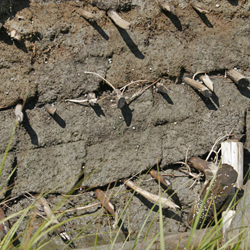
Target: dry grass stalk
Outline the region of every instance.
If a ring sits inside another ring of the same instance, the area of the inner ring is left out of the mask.
[[[44,107],[47,112],[51,115],[54,115],[57,109],[55,109],[57,108],[52,105],[48,104],[47,103]]]
[[[111,215],[115,215],[114,208],[114,207],[110,202],[110,200],[102,190],[98,189],[95,192],[95,194],[98,199],[102,205],[102,206],[106,208],[106,209]]]
[[[8,221],[3,221],[5,222],[1,222],[0,225],[0,230],[6,235],[8,233],[9,229],[9,225]],[[4,209],[0,208],[0,221],[1,221],[5,219],[5,215],[3,210]]]
[[[201,3],[196,2],[192,2],[190,3],[193,8],[199,12],[203,14],[206,14],[210,12],[206,10],[199,4]]]
[[[157,195],[152,194],[147,191],[146,191],[139,187],[133,182],[129,180],[124,180],[124,182],[127,186],[131,188],[144,197],[149,200],[155,202],[160,202],[167,207],[174,208],[179,208],[179,206],[175,204],[175,203],[170,200],[163,197],[160,197]]]
[[[52,225],[56,225],[59,224],[59,221],[56,219],[54,214],[51,209],[47,201],[44,197],[40,197],[37,201],[38,204],[41,205],[42,208],[46,214],[48,218],[51,222]],[[61,237],[63,241],[70,241],[70,237],[68,235],[62,227],[63,226],[59,226],[56,230],[56,231]]]
[[[192,79],[187,77],[183,77],[183,81],[199,91],[203,96],[207,97],[211,97],[212,95],[211,91],[205,86],[198,82]]]
[[[115,24],[123,29],[129,30],[127,29],[129,29],[131,24],[125,20],[120,17],[116,11],[111,9],[112,10],[108,10],[107,13],[107,14],[115,23]]]
[[[17,120],[20,124],[23,120],[24,116],[22,111],[23,107],[23,104],[17,104],[15,108],[16,121]]]
[[[163,176],[156,171],[155,170],[151,170],[150,172],[151,176],[155,178],[155,179],[159,181],[164,185],[169,188],[172,184],[171,183],[168,179]]]
[[[240,87],[247,87],[249,84],[249,79],[247,78],[243,75],[237,71],[233,69],[226,71],[226,75]]]
[[[159,1],[157,2],[161,9],[165,11],[167,11],[173,14],[173,15],[177,15],[177,13],[175,7],[172,5],[171,5],[165,1]]]

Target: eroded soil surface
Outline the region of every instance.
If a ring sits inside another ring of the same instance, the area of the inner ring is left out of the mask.
[[[159,192],[157,182],[150,179],[149,170],[158,166],[162,173],[177,175],[182,177],[168,177],[176,194],[172,198],[181,208],[180,210],[163,209],[166,234],[188,230],[186,219],[190,208],[202,187],[202,182],[189,189],[194,180],[177,170],[181,167],[172,163],[184,160],[188,149],[187,157],[201,156],[204,160],[218,137],[228,135],[231,131],[247,135],[243,138],[245,150],[245,171],[248,170],[250,145],[249,138],[249,88],[239,88],[228,78],[223,77],[226,69],[236,68],[247,77],[250,77],[249,59],[250,51],[250,22],[249,17],[250,5],[249,1],[214,1],[206,0],[200,1],[209,14],[201,14],[193,9],[185,0],[172,1],[177,10],[177,16],[162,11],[155,1],[145,0],[124,1],[125,7],[120,8],[119,15],[132,24],[130,30],[121,29],[113,23],[104,10],[83,1],[24,1],[13,1],[10,13],[10,1],[3,1],[6,6],[1,8],[0,53],[0,73],[1,77],[0,92],[0,151],[2,158],[7,146],[15,122],[14,105],[21,100],[26,100],[23,123],[19,126],[13,140],[1,178],[1,185],[13,187],[0,193],[3,200],[17,197],[4,208],[7,215],[19,210],[31,202],[28,193],[33,194],[50,191],[50,195],[46,196],[52,205],[64,203],[60,210],[83,206],[97,201],[93,193],[98,187],[107,192],[120,214],[133,194],[123,184],[122,180],[134,176],[133,180],[143,188],[155,194]],[[115,219],[101,214],[101,205],[87,210],[68,213],[62,217],[60,221],[73,216],[80,217],[65,225],[66,231],[73,237],[88,225],[80,239],[74,241],[77,248],[93,246],[98,224],[99,228],[98,244],[108,244],[110,239],[109,231]],[[136,193],[126,210],[125,222],[117,242],[125,240],[128,232],[135,238],[153,204]],[[196,71],[206,71],[214,83],[214,92],[211,98],[206,98],[181,80],[183,75],[191,77]],[[128,103],[121,109],[117,109],[112,89],[101,78],[85,71],[98,73],[119,89],[131,81],[146,80],[129,86],[124,93]],[[99,100],[99,105],[95,107],[66,102],[65,99],[85,99],[88,92],[94,92]],[[167,94],[160,94],[155,87],[151,87],[131,102],[129,98],[146,86],[160,78],[167,90]],[[46,249],[61,249],[64,243],[53,235],[47,235],[45,240],[55,238]],[[93,22],[81,17],[81,9],[89,11],[98,16],[98,20]],[[47,103],[55,105],[57,109],[55,116],[49,115],[44,108]],[[150,215],[142,234],[143,237],[158,210],[157,206]],[[159,230],[157,219],[149,230],[149,237]],[[20,41],[10,38],[11,30],[17,30],[21,35]],[[6,179],[17,164],[13,177],[6,183]],[[20,235],[26,226],[25,220],[19,231]],[[171,191],[163,195],[168,198]],[[69,199],[64,197],[70,193]],[[43,219],[37,219],[37,224]]]

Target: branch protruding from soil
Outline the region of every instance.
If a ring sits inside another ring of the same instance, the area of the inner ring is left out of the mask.
[[[20,104],[20,103],[16,105],[15,109],[16,121],[18,121],[20,123],[23,121],[24,115],[22,111],[23,109],[23,104]]]
[[[98,189],[95,191],[95,195],[102,205],[102,206],[106,208],[106,209],[111,215],[115,215],[114,208],[114,207],[110,202],[110,200],[102,190]]]
[[[52,225],[56,225],[60,223],[59,222],[56,218],[47,201],[44,197],[39,197],[37,201],[38,204],[41,205],[42,209],[43,209]],[[61,239],[65,242],[69,242],[71,240],[69,236],[62,227],[63,226],[59,226],[56,230],[56,232],[60,235]]]
[[[155,178],[155,179],[159,181],[168,188],[171,187],[172,183],[165,177],[161,175],[161,174],[154,170],[151,170],[150,173],[151,176]]]
[[[179,208],[179,206],[175,204],[175,203],[170,200],[163,197],[158,196],[148,192],[139,187],[133,182],[129,180],[124,180],[124,182],[127,186],[131,188],[144,197],[149,200],[155,202],[160,202],[167,207],[174,208]]]
[[[203,14],[206,14],[210,12],[206,10],[201,6],[201,4],[197,2],[192,2],[189,4],[193,7],[192,8]]]
[[[203,96],[207,97],[211,97],[212,95],[211,91],[205,86],[202,84],[192,79],[187,77],[183,77],[183,81],[199,91]]]
[[[226,75],[240,87],[247,87],[249,84],[249,79],[247,78],[236,70],[232,69],[227,71],[226,70]]]
[[[55,113],[57,109],[55,109],[57,108],[52,105],[48,104],[47,103],[44,107],[47,112],[51,115],[53,116]]]
[[[177,14],[175,7],[172,5],[171,5],[165,1],[164,0],[162,1],[157,1],[158,4],[162,10],[167,11],[176,16]]]
[[[121,18],[115,10],[111,9],[107,11],[107,15],[114,21],[116,25],[123,29],[129,30],[131,25],[129,22]]]
[[[209,77],[205,72],[201,71],[198,72],[196,72],[193,76],[194,81],[197,76],[208,88],[210,91],[211,89],[212,93],[214,88],[213,83]]]

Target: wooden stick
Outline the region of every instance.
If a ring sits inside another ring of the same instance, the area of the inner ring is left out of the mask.
[[[159,82],[156,84],[156,86],[158,90],[158,92],[165,94],[167,94],[167,90],[163,83]]]
[[[171,208],[179,208],[179,206],[175,204],[175,203],[170,200],[163,197],[160,197],[157,195],[152,194],[148,192],[137,186],[136,185],[136,184],[129,180],[124,180],[124,183],[129,187],[136,191],[136,192],[140,194],[147,199],[154,202],[160,202],[164,205]]]
[[[107,15],[115,22],[115,24],[123,29],[124,29],[128,30],[130,27],[130,23],[125,20],[121,18],[115,10],[110,9],[110,10],[107,11]]]
[[[53,116],[54,115],[56,111],[56,107],[53,106],[49,104],[46,104],[44,107],[47,112],[51,115]]]
[[[98,17],[92,13],[88,11],[82,9],[78,9],[77,12],[83,17],[91,21],[97,21],[98,19]]]
[[[228,140],[226,141],[221,143],[222,157],[222,163],[226,163],[232,165],[235,170],[238,174],[238,177],[236,182],[235,185],[236,188],[241,188],[243,184],[243,164],[244,160],[243,151],[243,143],[240,142],[236,140]],[[222,225],[223,231],[223,241],[227,240],[226,239],[226,235],[225,232],[227,231],[230,226],[235,213],[235,211],[233,210],[228,209],[222,215],[222,219],[223,227]]]
[[[159,181],[164,185],[169,188],[172,184],[169,180],[160,174],[156,171],[155,170],[151,170],[150,172],[151,176],[155,178],[155,179]]]
[[[167,11],[171,13],[176,16],[177,14],[175,7],[172,5],[171,5],[165,1],[158,1],[158,4],[162,10]]]
[[[102,190],[98,189],[95,191],[95,195],[101,203],[103,207],[105,207],[110,214],[113,215],[115,214],[114,210],[114,206],[110,203],[110,200]]]
[[[23,108],[23,104],[17,104],[15,108],[15,111],[16,119],[20,124],[23,120],[23,116],[24,117],[22,110]]]
[[[221,143],[222,157],[222,163],[228,164],[232,166],[236,171],[238,173],[238,177],[235,187],[240,188],[242,187],[243,183],[243,164],[244,160],[243,151],[243,143],[236,140],[228,140],[226,141]]]
[[[249,84],[249,79],[247,78],[243,75],[237,71],[233,69],[226,71],[226,75],[240,87],[247,87]]]
[[[183,81],[199,91],[203,96],[207,97],[211,97],[212,95],[211,91],[205,86],[198,82],[190,78],[186,77],[185,78],[184,76]]]
[[[94,92],[89,92],[87,96],[88,101],[91,106],[96,106],[98,103],[98,101]]]
[[[205,174],[206,181],[208,181],[213,178],[217,171],[217,167],[213,162],[209,162],[198,157],[192,157],[189,161],[195,169],[199,170],[200,171]]]
[[[203,14],[209,13],[210,12],[206,10],[199,4],[201,3],[196,2],[192,2],[190,3],[193,8],[199,12]]]
[[[116,98],[117,108],[121,108],[120,109],[124,107],[125,103],[126,102],[122,92],[120,91],[122,90],[116,89],[114,91],[116,95]]]
[[[42,206],[42,208],[46,214],[48,218],[51,222],[52,226],[53,225],[59,224],[59,222],[56,218],[49,205],[47,201],[44,197],[40,197],[37,201],[38,204]],[[61,237],[63,241],[70,241],[70,237],[68,235],[62,227],[63,226],[59,226],[56,230],[56,231]]]
[[[227,164],[222,164],[222,167],[217,171],[215,179],[210,180],[204,187],[200,196],[196,203],[192,206],[188,216],[188,224],[191,225],[195,220],[201,208],[202,204],[210,185],[211,181],[215,180],[212,184],[211,189],[207,197],[208,197],[206,201],[202,210],[201,216],[198,223],[198,229],[204,222],[211,223],[214,219],[226,198],[228,193],[229,193],[235,183],[237,179],[237,172],[233,168],[233,167]],[[216,209],[216,214],[215,212]]]
[[[8,221],[3,221],[5,222],[1,222],[0,225],[0,230],[6,235],[8,233],[9,229],[9,225]],[[0,221],[5,219],[5,215],[3,210],[0,206]]]
[[[209,77],[205,72],[201,71],[198,72],[196,72],[193,76],[194,81],[197,76],[202,82],[203,80],[203,82],[213,93],[213,87],[214,89],[213,83]]]

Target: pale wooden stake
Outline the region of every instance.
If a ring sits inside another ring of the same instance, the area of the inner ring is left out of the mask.
[[[97,21],[98,19],[98,17],[92,13],[88,11],[82,9],[78,9],[77,12],[83,17],[91,21]]]
[[[1,222],[0,225],[0,230],[6,235],[8,233],[9,229],[9,225],[8,221],[3,221],[5,222]],[[0,206],[0,221],[4,220],[6,218],[4,212]]]
[[[240,188],[242,187],[243,183],[243,164],[244,160],[243,155],[243,143],[240,142],[236,140],[228,140],[226,141],[221,143],[222,159],[222,164],[228,164],[232,166],[237,172],[238,173],[238,177],[235,187]]]
[[[203,14],[209,13],[210,12],[206,10],[199,4],[201,3],[196,2],[192,2],[190,3],[193,8],[199,12]]]
[[[16,121],[17,120],[20,124],[23,120],[24,116],[22,111],[23,107],[23,104],[17,104],[15,108]]]
[[[183,77],[183,81],[199,91],[203,96],[207,97],[211,97],[212,95],[211,91],[205,86],[202,84],[192,79],[187,77]]]
[[[233,69],[226,71],[226,75],[240,87],[247,87],[249,84],[249,79],[247,78],[243,75],[237,71]]]
[[[193,79],[194,79],[194,81],[197,76],[209,89],[213,92],[214,87],[213,84],[213,83],[209,77],[205,72],[198,72],[194,74]]]
[[[227,163],[225,164],[229,164],[237,171],[238,175],[237,182],[236,180],[235,187],[237,188],[241,188],[243,184],[243,160],[244,162],[243,153],[243,143],[240,142],[236,140],[228,140],[226,141],[221,143],[222,160],[222,164]],[[227,210],[222,213],[223,233],[223,241],[227,240],[226,239],[225,233],[230,226],[232,220],[235,213],[235,211],[227,209]]]
[[[163,83],[159,82],[156,84],[156,88],[158,89],[158,92],[165,94],[167,94],[167,90]]]
[[[56,107],[53,106],[49,104],[46,104],[44,107],[47,112],[51,115],[54,115],[56,111]]]
[[[136,191],[138,193],[145,197],[147,199],[154,202],[160,202],[164,205],[171,208],[179,208],[179,206],[175,204],[175,203],[170,200],[163,197],[160,197],[157,195],[152,194],[146,191],[139,187],[133,182],[129,180],[124,180],[124,183],[129,187]]]
[[[37,201],[38,204],[41,205],[42,208],[46,214],[48,218],[51,222],[52,226],[53,225],[59,224],[59,222],[56,218],[47,201],[44,197],[40,197]],[[57,233],[59,234],[63,241],[70,241],[70,237],[68,235],[62,227],[63,226],[59,226],[56,230]]]
[[[171,5],[165,1],[159,1],[158,4],[160,6],[162,10],[167,11],[173,14],[173,15],[177,15],[177,13],[175,7],[172,5]]]
[[[114,206],[110,203],[110,200],[102,190],[98,189],[95,191],[95,195],[101,203],[103,207],[105,207],[110,214],[113,215],[115,214],[114,210]]]
[[[116,11],[111,9],[112,10],[108,10],[107,13],[107,15],[114,21],[116,25],[124,29],[128,30],[130,27],[130,23],[120,17]]]
[[[123,92],[122,94],[121,90],[117,89],[114,89],[114,91],[116,94],[116,98],[117,108],[121,108],[120,109],[124,107],[126,101],[124,95],[123,97]]]

